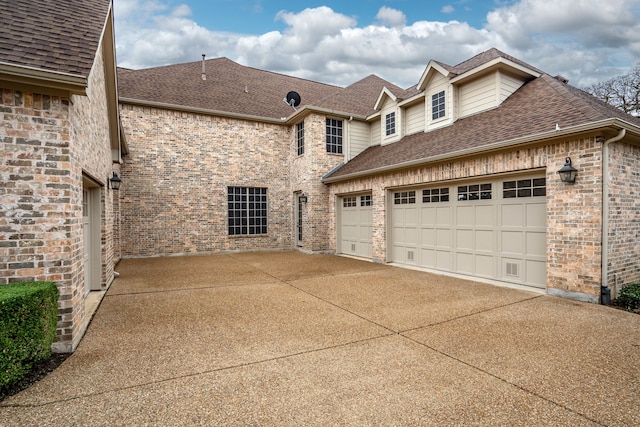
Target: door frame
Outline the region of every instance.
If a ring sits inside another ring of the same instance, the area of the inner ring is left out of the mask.
[[[85,295],[92,291],[102,289],[101,276],[102,278],[101,247],[101,186],[87,176],[83,176],[82,201],[82,215],[83,251],[82,255],[84,276],[84,291]],[[85,239],[85,232],[89,233],[88,239]]]

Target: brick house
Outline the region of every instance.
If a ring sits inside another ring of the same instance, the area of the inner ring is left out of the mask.
[[[560,76],[555,77],[493,48],[455,66],[431,61],[415,86],[405,90],[372,75],[343,88],[245,67],[224,58],[139,70],[119,69],[120,115],[130,151],[123,166],[122,217],[122,255],[127,257],[293,248],[312,253],[331,252],[473,278],[545,289],[548,294],[598,303],[603,285],[614,291],[640,279],[640,119],[625,114],[572,87]],[[569,158],[578,175],[573,183],[562,182],[558,173]]]
[[[298,250],[310,253],[334,253],[494,282],[541,288],[549,294],[598,303],[601,291],[640,281],[640,120],[606,105],[570,85],[494,48],[454,66],[431,60],[416,85],[405,90],[372,74],[344,88],[246,67],[224,58],[138,70],[116,69],[111,0],[69,0],[64,7],[42,0],[28,2],[0,0],[0,138],[3,159],[0,165],[0,284],[31,279],[56,281],[61,295],[56,351],[74,351],[90,319],[86,298],[109,287],[119,258],[257,250]],[[558,172],[570,157],[578,175],[573,183],[561,182]],[[109,187],[114,172],[123,177],[119,192]]]
[[[91,291],[104,291],[114,279],[114,266],[119,260],[118,200],[108,181],[118,169],[124,147],[120,143],[112,7],[110,0],[70,0],[62,8],[58,3],[42,0],[20,1],[0,0],[0,150],[2,154],[0,169],[0,285],[12,282],[35,280],[56,281],[60,294],[56,352],[73,352],[89,323],[91,313],[86,310],[86,300]]]

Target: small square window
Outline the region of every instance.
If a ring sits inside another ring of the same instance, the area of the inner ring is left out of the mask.
[[[372,204],[372,196],[370,195],[365,195],[360,197],[360,206],[364,207],[373,205]]]

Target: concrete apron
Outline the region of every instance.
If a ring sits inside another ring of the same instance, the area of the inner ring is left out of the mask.
[[[640,425],[640,316],[603,306],[574,302],[530,292],[329,255],[306,255],[294,251],[125,260],[117,268],[120,274],[106,295],[77,351],[50,375],[27,390],[0,403],[0,425],[111,425],[115,424],[220,425]]]

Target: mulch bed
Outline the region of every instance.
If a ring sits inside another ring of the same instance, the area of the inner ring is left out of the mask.
[[[0,401],[1,401],[8,397],[18,393],[34,384],[52,372],[65,361],[70,354],[53,353],[49,359],[40,362],[33,367],[25,376],[25,377],[15,383],[4,388],[0,389]]]

